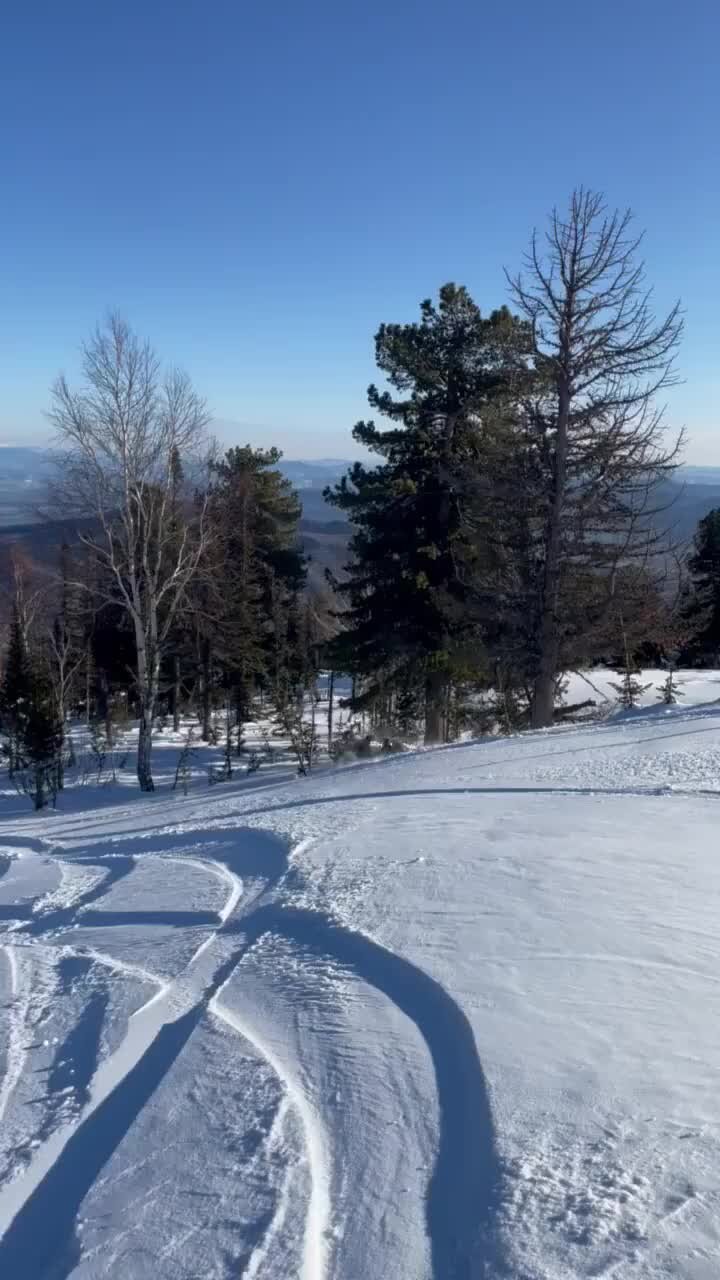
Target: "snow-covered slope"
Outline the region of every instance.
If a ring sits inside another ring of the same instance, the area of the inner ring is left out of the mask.
[[[720,914],[720,704],[636,712],[581,731],[571,728],[414,754],[272,786],[244,783],[182,796],[166,792],[35,818],[8,799],[0,834],[0,1274],[18,1280],[207,1280],[438,1280],[686,1277],[701,1280],[720,1276]]]

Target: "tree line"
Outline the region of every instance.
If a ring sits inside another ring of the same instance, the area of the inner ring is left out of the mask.
[[[506,306],[484,315],[465,289],[448,283],[436,302],[423,302],[419,323],[381,325],[375,340],[377,362],[389,389],[369,388],[369,405],[391,423],[383,430],[372,420],[356,424],[354,439],[381,460],[375,467],[360,462],[328,496],[353,522],[348,574],[334,583],[346,609],[345,626],[334,645],[337,663],[358,673],[367,701],[390,700],[397,714],[423,712],[426,742],[442,741],[460,719],[477,716],[476,688],[493,687],[504,718],[542,729],[552,723],[562,673],[594,659],[633,652],[650,641],[671,650],[683,631],[664,582],[672,549],[672,518],[662,486],[679,463],[682,435],[667,441],[660,395],[675,382],[674,359],[683,326],[678,305],[656,320],[629,213],[608,213],[600,196],[582,189],[573,195],[566,213],[553,212],[544,238],[534,236],[521,273],[508,279],[512,309]]]
[[[279,451],[234,447],[220,457],[206,441],[207,411],[184,375],[163,375],[155,353],[117,316],[83,348],[83,389],[74,392],[63,377],[54,385],[52,417],[57,433],[56,469],[48,505],[69,531],[56,576],[36,584],[29,566],[16,562],[9,634],[0,698],[8,764],[14,777],[27,778],[38,799],[62,787],[65,729],[70,713],[83,713],[88,724],[105,724],[110,738],[112,716],[135,714],[138,721],[137,773],[141,790],[153,791],[152,754],[153,731],[159,711],[171,715],[177,728],[182,705],[192,704],[198,709],[201,739],[211,738],[213,709],[222,704],[236,752],[256,694],[264,689],[277,709],[285,707],[310,685],[320,613],[318,602],[306,592],[306,568],[297,535],[301,506],[295,493],[277,469]]]
[[[549,726],[557,713],[557,695],[564,673],[595,660],[615,661],[628,676],[643,656],[672,662],[719,648],[720,513],[711,513],[699,531],[687,581],[674,539],[666,484],[680,460],[683,436],[667,437],[661,395],[673,383],[682,319],[678,305],[656,318],[630,213],[608,212],[600,195],[581,189],[531,242],[521,273],[508,277],[509,305],[484,313],[464,287],[447,283],[413,323],[382,323],[375,337],[375,355],[385,386],[368,388],[369,406],[388,423],[358,422],[352,436],[375,460],[357,463],[326,494],[351,527],[347,565],[329,578],[325,596],[310,593],[299,539],[300,501],[278,469],[279,451],[236,446],[222,455],[207,442],[208,411],[185,374],[163,371],[154,350],[115,317],[85,345],[80,389],[59,378],[51,394],[57,465],[48,508],[69,530],[56,573],[36,609],[27,566],[16,566],[0,700],[7,764],[15,776],[28,777],[37,803],[63,784],[67,721],[73,712],[96,724],[126,706],[138,719],[137,780],[151,791],[153,730],[159,710],[175,718],[192,705],[202,738],[211,736],[213,709],[224,706],[228,753],[242,749],[242,733],[260,696],[289,716],[311,689],[320,666],[352,676],[351,707],[388,732],[422,732],[427,743],[447,741],[466,728]]]

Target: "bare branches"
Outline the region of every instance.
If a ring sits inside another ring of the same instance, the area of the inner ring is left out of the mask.
[[[552,719],[554,682],[560,657],[563,622],[559,612],[563,581],[570,569],[604,570],[610,584],[619,566],[636,558],[647,562],[659,544],[657,484],[675,468],[683,442],[682,433],[669,445],[664,438],[664,415],[656,397],[677,381],[673,362],[683,326],[679,303],[661,320],[655,320],[643,263],[637,257],[643,237],[633,233],[631,211],[609,213],[601,195],[581,188],[572,195],[567,214],[552,211],[542,250],[535,234],[522,273],[509,280],[513,301],[527,321],[532,334],[534,378],[522,405],[527,452],[535,475],[536,521],[541,529],[537,551],[545,569],[537,637],[539,672],[535,686],[533,723],[540,727]]]
[[[78,535],[98,563],[99,595],[122,605],[132,621],[137,653],[137,677],[142,711],[141,740],[138,767],[141,787],[152,790],[149,762],[152,722],[163,649],[186,591],[203,558],[210,535],[205,502],[193,502],[191,487],[183,482],[183,466],[197,470],[209,418],[207,408],[184,373],[173,369],[163,378],[159,360],[149,343],[141,341],[121,318],[113,314],[104,329],[98,329],[83,349],[83,387],[73,392],[63,376],[54,383],[51,414],[61,452],[53,503],[68,518],[86,520]]]
[[[630,407],[676,383],[673,359],[683,329],[679,303],[658,323],[651,312],[652,292],[645,287],[645,265],[635,259],[643,238],[631,233],[631,211],[608,213],[600,195],[581,189],[573,194],[566,218],[554,209],[545,241],[546,257],[541,255],[536,235],[525,258],[525,272],[508,278],[514,303],[531,324],[537,361],[560,366],[570,384],[570,394],[587,402],[575,407],[593,418],[602,406]]]

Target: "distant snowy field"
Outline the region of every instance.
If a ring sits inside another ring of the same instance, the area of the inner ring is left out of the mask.
[[[592,698],[600,707],[605,702],[612,704],[618,696],[612,685],[620,682],[621,677],[618,673],[605,669],[595,669],[580,673],[571,673],[566,678],[565,702],[569,704],[580,703]],[[680,703],[685,707],[720,699],[720,671],[687,669],[676,672]],[[640,702],[645,708],[657,703],[660,688],[667,678],[667,671],[660,669],[647,669],[638,678],[646,687]]]
[[[208,789],[202,755],[186,795],[165,788],[145,798],[127,785],[76,788],[40,818],[10,792],[0,797],[0,1277],[15,1280],[552,1280],[580,1278],[717,1280],[720,1273],[720,672],[685,672],[681,705],[666,709],[649,689],[642,711],[609,714],[598,723],[419,752],[295,778],[285,765]],[[612,672],[571,678],[567,702],[608,696]],[[158,747],[159,778],[171,779],[179,748],[166,733]]]

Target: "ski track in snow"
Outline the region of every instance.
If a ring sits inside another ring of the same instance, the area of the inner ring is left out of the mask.
[[[81,1254],[76,1225],[82,1201],[100,1172],[206,1012],[215,1015],[254,1047],[275,1072],[303,1130],[310,1187],[305,1217],[301,1280],[328,1280],[335,1242],[332,1227],[333,1152],[323,1119],[301,1077],[274,1050],[263,1035],[222,1002],[222,995],[242,958],[265,934],[289,939],[350,967],[359,980],[370,983],[415,1022],[428,1046],[436,1077],[440,1110],[440,1146],[428,1190],[426,1216],[435,1280],[466,1275],[478,1228],[490,1201],[494,1165],[489,1108],[472,1032],[450,995],[409,963],[319,912],[295,908],[271,899],[289,868],[289,850],[275,856],[265,880],[258,876],[257,856],[247,872],[242,855],[225,859],[175,856],[171,859],[201,869],[227,885],[228,894],[213,927],[180,973],[170,980],[91,946],[68,945],[66,931],[85,920],[85,909],[135,868],[138,858],[118,853],[75,860],[105,868],[106,876],[84,889],[69,877],[64,884],[35,903],[29,921],[19,910],[16,928],[18,945],[32,948],[34,940],[57,930],[58,956],[81,955],[136,980],[155,983],[157,990],[129,1019],[125,1037],[114,1052],[99,1063],[89,1084],[87,1101],[78,1118],[57,1128],[40,1147],[23,1173],[0,1189],[0,1222],[6,1226],[0,1241],[0,1275],[40,1275],[52,1259],[61,1259],[58,1280],[70,1276]],[[247,1280],[263,1275],[274,1237],[281,1233],[293,1187],[288,1174],[272,1219],[247,1263]],[[14,970],[12,1053],[0,1096],[5,1107],[24,1065],[21,1046],[25,1013],[17,1001],[17,969],[12,947],[4,946]],[[458,1205],[453,1170],[458,1160],[464,1161],[466,1190]],[[470,1104],[481,1117],[481,1141],[465,1113]],[[278,836],[255,829],[251,835],[278,843]],[[122,923],[124,912],[106,913],[108,922]],[[28,857],[47,856],[37,841]],[[294,846],[293,855],[301,853],[309,841]],[[141,859],[170,856],[148,852]],[[248,911],[235,918],[240,905]]]
[[[309,1203],[306,1216],[302,1261],[301,1280],[326,1280],[328,1256],[328,1240],[331,1219],[330,1180],[326,1139],[321,1122],[305,1091],[261,1037],[219,1002],[224,987],[232,975],[230,974],[209,1002],[209,1009],[252,1044],[271,1066],[281,1082],[290,1102],[295,1108],[300,1118],[304,1134],[311,1184]],[[265,1255],[267,1240],[264,1247],[256,1251],[257,1261],[247,1275],[257,1274]],[[281,1199],[280,1213],[285,1213],[285,1205]],[[276,1220],[275,1231],[279,1228]]]
[[[261,1242],[254,1247],[244,1274],[244,1280],[256,1280],[267,1258],[276,1237],[280,1235],[288,1215],[290,1203],[293,1172],[292,1167],[288,1166],[281,1186],[279,1200],[272,1220]],[[267,1147],[268,1154],[272,1152],[278,1139],[282,1132],[289,1104],[289,1096],[286,1092],[281,1103],[268,1136]],[[225,1015],[218,1011],[221,1018]]]
[[[299,957],[318,956],[349,971],[357,982],[371,986],[416,1028],[429,1053],[437,1094],[437,1149],[427,1182],[424,1211],[433,1280],[468,1280],[493,1268],[504,1275],[502,1249],[491,1228],[502,1182],[486,1085],[471,1026],[447,990],[412,963],[325,913],[279,895],[295,857],[312,841],[290,844],[260,827],[243,829],[262,849],[242,847],[243,828],[234,827],[226,856],[190,856],[176,845],[201,828],[176,826],[159,830],[156,847],[126,853],[113,850],[113,841],[98,845],[98,854],[73,856],[43,840],[20,837],[3,842],[0,851],[0,884],[16,859],[58,868],[61,882],[28,902],[10,903],[0,909],[8,940],[0,943],[10,977],[8,1048],[0,1088],[0,1124],[25,1067],[28,1005],[22,953],[50,940],[58,957],[83,956],[135,981],[154,984],[157,990],[129,1017],[125,1035],[116,1049],[96,1065],[80,1115],[49,1134],[23,1172],[0,1189],[0,1276],[40,1278],[52,1262],[54,1280],[68,1280],[82,1255],[77,1222],[85,1196],[203,1018],[209,1014],[222,1021],[266,1061],[280,1082],[284,1098],[267,1141],[268,1150],[279,1140],[288,1108],[300,1120],[309,1181],[300,1280],[328,1280],[335,1275],[334,1187],[342,1181],[344,1153],[334,1147],[332,1116],[320,1105],[300,1061],[287,1060],[256,1020],[229,1006],[225,995],[242,959],[266,936],[297,946]],[[87,911],[150,858],[190,866],[223,883],[228,893],[219,911]],[[82,925],[108,927],[129,923],[195,925],[209,930],[181,970],[169,979],[93,945],[72,946],[67,932]],[[563,785],[558,774],[558,786],[495,784],[492,773],[486,786],[416,787],[331,795],[271,804],[272,814],[303,807],[416,796],[480,794],[676,797],[719,796],[718,790],[685,787]],[[294,1191],[293,1169],[286,1170],[273,1214],[244,1263],[243,1280],[270,1280],[274,1240],[282,1235]],[[552,1151],[547,1171],[544,1157],[512,1171],[519,1204],[537,1182],[548,1184],[550,1197],[580,1236],[585,1205],[554,1186],[560,1156]],[[606,952],[559,952],[530,952],[533,961],[616,964],[679,972],[718,983],[720,979],[691,967]],[[567,752],[651,743],[651,737],[605,742]],[[666,1220],[681,1213],[694,1195],[669,1200]],[[359,1127],[373,1125],[358,1101],[349,1097]],[[237,815],[242,821],[269,811],[249,807]],[[636,1192],[626,1190],[621,1169],[617,1174],[618,1198]],[[502,755],[489,764],[471,765],[467,772],[502,765]],[[612,1276],[624,1261],[611,1260],[602,1273]],[[541,752],[540,760],[567,754],[563,749]],[[619,767],[600,776],[612,782],[623,773]],[[525,764],[525,759],[508,754],[508,763]],[[499,963],[491,953],[476,960]],[[583,1166],[579,1183],[589,1181]],[[547,769],[536,778],[556,776]]]
[[[0,1087],[0,1125],[2,1123],[9,1100],[22,1073],[26,1055],[23,1046],[23,1035],[25,1004],[20,1002],[18,962],[15,948],[4,943],[0,949],[4,952],[10,975],[10,1023],[7,1053],[3,1078]]]
[[[99,1065],[91,1081],[88,1101],[77,1121],[57,1129],[36,1153],[27,1170],[0,1190],[0,1221],[8,1225],[0,1241],[0,1273],[18,1274],[29,1266],[40,1271],[59,1251],[67,1253],[68,1265],[58,1274],[69,1275],[77,1250],[67,1250],[66,1237],[72,1233],[81,1200],[117,1143],[95,1142],[104,1112],[120,1110],[123,1126],[110,1125],[113,1141],[143,1106],[143,1087],[136,1088],[145,1066],[155,1084],[157,1069],[165,1073],[206,1008],[250,1042],[276,1073],[304,1128],[312,1188],[306,1218],[303,1280],[324,1280],[328,1248],[325,1234],[329,1217],[329,1187],[321,1125],[303,1091],[256,1034],[248,1035],[241,1021],[218,1003],[218,997],[251,940],[234,949],[218,964],[206,968],[208,950],[217,945],[243,896],[243,880],[230,866],[216,859],[176,857],[172,860],[204,870],[228,886],[228,896],[218,915],[219,924],[198,947],[184,970],[171,981],[92,947],[77,948],[64,944],[58,948],[58,955],[84,955],[120,973],[158,986],[152,997],[130,1017],[125,1037],[114,1053]],[[108,874],[83,894],[63,895],[62,885],[33,904],[33,924],[23,925],[24,910],[17,910],[18,926],[35,936],[60,926],[68,927],[91,902],[104,895],[120,876],[130,874],[136,860],[114,855],[107,859],[93,858],[92,864],[108,866]],[[12,1016],[9,1054],[0,1094],[0,1119],[25,1064],[22,1047],[25,1011],[18,1003],[18,969],[15,947],[3,945],[11,971]],[[287,1185],[269,1231],[277,1234],[287,1212]],[[59,1200],[66,1205],[59,1232],[46,1229]],[[248,1275],[258,1275],[266,1247],[260,1244],[254,1252]],[[39,842],[24,845],[34,857],[41,857]],[[257,898],[273,886],[271,880],[261,886]]]
[[[91,1082],[89,1100],[78,1121],[58,1129],[39,1150],[24,1174],[0,1190],[0,1220],[11,1224],[0,1242],[0,1268],[5,1275],[5,1255],[9,1252],[13,1267],[25,1266],[24,1254],[36,1229],[33,1199],[52,1178],[70,1144],[83,1130],[116,1090],[131,1077],[134,1070],[150,1052],[164,1030],[200,1012],[209,999],[208,982],[193,981],[192,971],[220,931],[216,929],[197,949],[185,969],[171,983],[144,969],[110,957],[92,948],[78,952],[93,957],[117,971],[155,983],[158,989],[150,999],[130,1017],[126,1035],[117,1050],[99,1066]],[[4,950],[10,957],[13,999],[9,1060],[0,1094],[1,1114],[23,1069],[24,1055],[20,1049],[25,1012],[17,1004],[17,963],[13,948],[5,946]],[[40,912],[49,895],[44,895],[33,907],[34,917],[45,920],[46,929],[68,924],[70,914],[75,915],[109,888],[121,874],[128,874],[136,862],[121,858],[122,865],[114,875],[112,866],[101,883],[69,904],[65,902],[54,911]],[[229,893],[220,915],[222,929],[241,898],[243,882],[231,870],[214,860],[185,859],[228,884]],[[30,1221],[30,1233],[19,1220],[24,1209]],[[78,954],[77,949],[66,945],[59,950],[63,954]],[[37,918],[29,930],[36,936],[39,931]],[[40,856],[39,847],[32,847],[30,856]],[[45,1243],[42,1247],[45,1258],[52,1256]],[[19,1247],[13,1241],[13,1235],[20,1236]],[[57,890],[49,898],[57,902]]]

